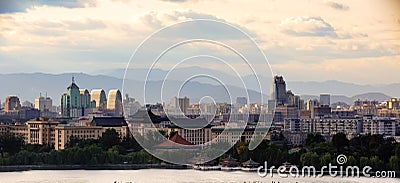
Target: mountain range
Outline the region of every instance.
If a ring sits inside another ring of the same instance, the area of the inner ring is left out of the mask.
[[[146,103],[151,103],[160,102],[162,97],[164,102],[169,102],[169,99],[174,96],[187,96],[191,99],[191,103],[197,102],[204,96],[212,96],[216,102],[234,102],[237,96],[244,96],[248,92],[250,102],[258,102],[267,100],[269,93],[260,94],[258,85],[253,74],[241,77],[246,86],[247,90],[243,89],[243,84],[241,80],[229,73],[220,72],[216,70],[199,67],[187,67],[185,68],[177,68],[169,75],[167,71],[160,69],[152,69],[146,82]],[[34,98],[42,94],[42,96],[47,95],[53,98],[53,105],[59,105],[60,95],[65,92],[67,87],[71,82],[71,78],[75,77],[76,82],[80,88],[86,88],[89,90],[97,88],[101,88],[107,91],[115,88],[119,89],[140,101],[142,103],[144,100],[144,83],[143,79],[147,74],[148,70],[139,68],[137,69],[128,69],[125,75],[125,69],[121,69],[105,70],[90,74],[84,73],[66,73],[60,74],[30,73],[0,74],[0,82],[3,86],[0,90],[0,97],[3,101],[7,95],[16,95],[20,97],[21,102],[27,100],[33,102]],[[381,101],[400,96],[400,83],[394,84],[363,85],[332,80],[323,82],[305,81],[290,81],[286,80],[287,88],[291,90],[296,94],[301,95],[304,100],[309,99],[318,98],[320,93],[331,93],[331,103],[340,101],[350,104],[356,99],[372,99]],[[188,82],[182,85],[183,81],[190,77],[193,73],[203,73],[214,76],[216,78],[223,78],[230,81],[226,86],[230,93],[231,99],[222,85],[218,86],[216,82],[205,79],[200,79]],[[268,91],[273,77],[257,76],[260,82],[267,83],[263,86],[269,87],[263,91]],[[162,93],[161,92],[163,81],[161,81],[168,75],[168,79],[165,82],[164,89]],[[124,75],[125,88],[122,87]],[[182,87],[181,93],[177,93],[180,87]]]

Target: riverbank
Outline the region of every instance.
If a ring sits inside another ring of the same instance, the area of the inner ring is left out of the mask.
[[[399,183],[399,179],[391,178],[348,177],[333,177],[329,176],[317,177],[299,177],[295,178],[291,177],[283,178],[277,175],[272,176],[261,177],[256,173],[245,172],[241,171],[228,172],[224,171],[198,171],[191,169],[176,170],[172,169],[143,169],[139,170],[37,170],[17,172],[0,172],[0,183],[14,183],[18,182],[22,183],[36,183],[40,182],[47,183],[57,182],[68,183],[114,183],[112,182],[125,183],[131,182],[140,183],[145,183],[149,182],[156,183],[178,183],[201,182],[215,183],[228,182],[236,182],[241,183],[246,182],[269,183],[273,182],[288,183],[339,183],[375,183],[379,182],[390,183]]]
[[[19,171],[40,170],[127,170],[150,169],[190,169],[193,167],[184,165],[162,164],[104,164],[102,165],[22,165],[4,166],[0,166],[0,172],[12,172]]]

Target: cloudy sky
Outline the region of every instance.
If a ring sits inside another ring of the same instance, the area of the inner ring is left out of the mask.
[[[147,36],[164,27],[183,21],[197,19],[212,19],[234,25],[252,36],[267,56],[273,72],[284,75],[286,79],[294,81],[315,81],[336,80],[364,84],[379,84],[398,83],[400,76],[400,0],[353,0],[349,1],[331,0],[260,0],[248,1],[226,0],[90,0],[0,0],[0,73],[41,72],[49,73],[82,72],[95,74],[108,69],[125,68],[132,53]],[[214,27],[205,26],[192,30],[184,31],[218,32]],[[211,64],[201,64],[202,67],[218,68],[218,66]],[[182,32],[176,32],[171,38],[179,37]],[[269,67],[267,65],[253,61],[261,67]],[[230,36],[230,41],[235,38]]]

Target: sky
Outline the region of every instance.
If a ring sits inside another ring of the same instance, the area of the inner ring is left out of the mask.
[[[296,81],[317,81],[336,80],[361,84],[380,84],[399,83],[400,73],[400,0],[372,0],[368,1],[358,0],[345,1],[337,0],[251,0],[247,1],[231,0],[67,0],[0,0],[0,73],[30,73],[35,72],[54,73],[81,72],[98,74],[105,70],[125,68],[134,50],[149,36],[160,29],[181,22],[199,19],[207,19],[219,21],[236,27],[250,35],[267,57],[273,73],[284,75],[287,80]],[[241,36],[231,36],[223,29],[218,29],[210,25],[188,27],[184,30],[168,32],[169,42],[159,38],[157,43],[144,52],[141,62],[151,63],[151,58],[158,54],[158,47],[166,47],[173,40],[181,40],[187,32],[215,34],[219,41],[232,43],[236,49],[251,52],[248,43],[243,41]],[[209,47],[193,44],[178,50],[187,56],[209,51]],[[199,66],[224,71],[222,62],[210,62],[206,60]],[[165,61],[155,66],[164,69],[173,68],[177,61],[167,56]],[[221,48],[214,48],[213,54],[225,54],[227,60],[235,60],[236,54],[221,52]],[[251,61],[255,67],[268,69],[269,65],[257,58]],[[130,64],[131,68],[147,67],[148,64]],[[244,75],[252,72],[241,70],[238,64],[239,71]],[[271,73],[257,73],[265,76]]]

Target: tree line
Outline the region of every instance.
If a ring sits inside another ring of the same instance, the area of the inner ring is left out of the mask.
[[[335,134],[332,138],[331,142],[327,142],[323,136],[317,133],[318,134],[308,134],[307,136],[305,145],[294,147],[287,144],[284,138],[279,139],[273,142],[269,141],[264,141],[255,149],[251,151],[248,148],[248,143],[240,142],[236,143],[233,147],[220,158],[231,156],[237,159],[241,162],[247,161],[250,158],[262,164],[266,161],[268,162],[268,166],[281,166],[283,163],[288,162],[299,167],[306,166],[313,166],[320,169],[323,166],[328,166],[330,162],[333,165],[338,165],[336,157],[342,154],[347,157],[347,163],[342,166],[361,166],[359,167],[371,166],[375,170],[400,170],[400,144],[396,142],[393,138],[384,138],[383,135],[359,135],[350,140],[347,139],[345,134],[341,133]],[[297,151],[289,151],[295,147]]]
[[[337,165],[336,157],[341,154],[346,155],[347,159],[346,165],[353,166],[357,165],[361,167],[370,166],[376,170],[400,170],[400,144],[395,142],[393,138],[385,138],[381,135],[359,135],[350,140],[347,139],[345,134],[339,133],[332,137],[331,141],[327,142],[324,137],[319,134],[308,134],[305,145],[296,147],[296,151],[291,151],[294,147],[289,145],[281,134],[273,141],[263,141],[255,150],[249,151],[247,142],[238,142],[218,159],[217,162],[229,156],[236,158],[240,162],[244,162],[250,159],[250,158],[262,164],[267,161],[269,166],[279,166],[286,162],[300,166],[314,166],[317,168],[330,164]],[[144,150],[132,136],[121,138],[117,132],[113,129],[108,129],[102,135],[101,139],[80,139],[72,136],[66,145],[65,149],[57,151],[50,145],[43,145],[25,144],[23,138],[9,134],[0,134],[0,165],[58,165],[67,164],[72,165],[76,164],[85,165],[112,164],[120,164],[124,163],[137,164],[146,164],[161,163],[162,161],[154,157]]]
[[[13,165],[87,165],[110,164],[120,164],[124,163],[137,164],[146,164],[161,163],[158,159],[152,156],[144,150],[139,145],[131,135],[122,139],[114,129],[107,129],[102,135],[101,139],[80,139],[72,136],[66,145],[65,149],[57,151],[51,145],[25,144],[22,138],[9,133],[4,134],[0,134],[0,150],[1,154],[0,159],[0,166]]]

